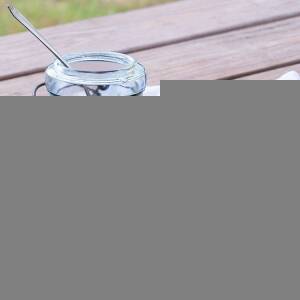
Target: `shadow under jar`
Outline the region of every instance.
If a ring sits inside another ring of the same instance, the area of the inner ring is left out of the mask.
[[[64,57],[71,67],[67,69],[58,59],[46,69],[46,82],[36,87],[34,94],[35,96],[39,88],[45,85],[49,95],[56,96],[137,96],[142,95],[146,87],[146,75],[145,68],[130,56],[124,54],[112,52],[101,52],[97,53],[87,53],[71,54]]]

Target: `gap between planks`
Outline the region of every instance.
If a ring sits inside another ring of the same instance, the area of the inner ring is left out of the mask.
[[[254,71],[243,72],[239,74],[234,75],[225,77],[224,78],[220,78],[220,80],[230,80],[247,79],[254,78],[252,79],[258,78],[262,78],[264,73],[265,74],[266,74],[270,72],[276,72],[277,74],[276,70],[292,70],[292,68],[290,67],[296,66],[300,64],[300,59],[295,60],[279,64],[275,64],[269,67],[253,70]]]
[[[277,79],[286,73],[290,71],[295,71],[299,73],[300,73],[300,63],[298,64],[290,65],[283,67],[278,68],[267,71],[256,73],[248,76],[242,77],[237,78],[236,80],[272,80]]]

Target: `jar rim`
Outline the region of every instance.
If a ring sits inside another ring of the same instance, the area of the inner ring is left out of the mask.
[[[144,67],[137,62],[134,58],[125,54],[114,52],[88,52],[86,53],[73,53],[64,56],[64,59],[70,64],[78,62],[86,62],[90,61],[107,62],[115,63],[120,65],[120,69],[105,71],[98,71],[100,72],[71,69],[66,67],[58,60],[54,61],[54,63],[49,66],[46,71],[47,75],[60,81],[63,81],[74,84],[88,85],[111,84],[120,84],[136,80],[146,75]]]

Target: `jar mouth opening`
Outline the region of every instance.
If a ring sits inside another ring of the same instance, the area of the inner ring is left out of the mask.
[[[75,84],[91,85],[122,83],[135,80],[144,76],[145,76],[145,71],[143,66],[139,64],[136,60],[129,56],[124,54],[113,52],[91,52],[89,53],[77,53],[65,55],[64,58],[73,68],[68,68],[65,66],[58,60],[48,67],[47,71],[48,75],[59,80]],[[94,63],[107,63],[112,64],[115,68],[107,69],[102,69],[100,68],[91,70],[83,68],[78,69],[75,65],[79,63],[83,64]]]

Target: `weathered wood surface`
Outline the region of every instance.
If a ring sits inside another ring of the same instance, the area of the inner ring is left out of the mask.
[[[56,47],[64,53],[92,50],[109,50],[129,52],[157,47],[164,45],[222,33],[228,31],[274,21],[300,15],[300,2],[293,0],[248,0],[244,1],[236,0],[186,0],[173,3],[139,10],[131,12],[58,26],[43,30],[43,32]],[[6,79],[21,75],[35,73],[41,71],[53,60],[52,56],[27,33],[23,33],[0,38],[0,79]],[[208,52],[212,50],[207,48]]]
[[[266,25],[253,27],[216,36],[191,41],[183,43],[135,53],[134,57],[143,62],[150,73],[150,77],[159,78],[162,80],[169,79],[234,79],[284,65],[300,63],[300,17],[272,23]]]
[[[160,80],[177,79],[274,79],[280,76],[285,71],[293,69],[300,70],[300,2],[288,0],[248,0],[244,1],[234,0],[186,0],[173,3],[116,15],[53,27],[43,30],[56,47],[64,53],[88,50],[109,50],[122,51],[131,54],[147,67],[150,84],[158,84]],[[52,56],[27,33],[23,33],[0,38],[0,95],[30,95],[34,86],[43,80],[43,71],[47,64],[54,60]]]
[[[285,71],[293,69],[290,65],[293,65],[300,62],[300,17],[297,17],[260,26],[256,26],[219,35],[194,40],[177,44],[131,53],[134,57],[143,63],[148,71],[150,84],[158,84],[160,80],[175,79],[179,80],[190,79],[194,80],[207,79],[233,79],[247,76],[250,74],[256,74],[245,78],[256,79],[275,79]],[[25,76],[6,81],[0,82],[0,95],[6,94],[7,90],[19,94],[30,95],[33,86],[43,80],[43,73],[28,76]],[[280,70],[265,73],[264,70],[276,69]],[[281,70],[280,65],[289,65]]]

